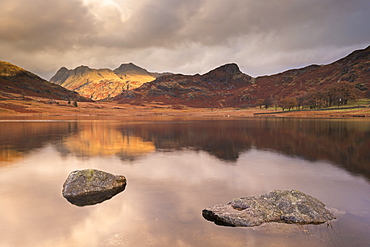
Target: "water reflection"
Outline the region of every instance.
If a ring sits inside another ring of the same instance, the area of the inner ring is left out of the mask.
[[[204,150],[222,160],[235,162],[243,152],[247,151],[252,147],[265,150],[270,150],[292,156],[298,156],[311,161],[324,160],[330,161],[356,174],[360,174],[370,178],[370,131],[370,122],[335,120],[303,120],[281,119],[260,119],[262,120],[239,121],[220,121],[172,122],[157,124],[134,125],[127,127],[134,135],[139,136],[143,139],[154,143],[155,147],[160,150],[179,150],[183,149]]]
[[[116,120],[110,121],[39,123],[21,123],[15,127],[11,124],[0,123],[0,138],[2,150],[18,151],[20,158],[1,162],[8,165],[0,168],[0,196],[2,200],[0,207],[0,237],[2,246],[229,246],[298,246],[363,246],[369,244],[370,218],[370,184],[363,176],[368,176],[369,158],[364,149],[368,149],[369,126],[368,122],[338,121],[289,121],[283,120],[142,122],[134,123]],[[219,227],[203,219],[201,212],[203,208],[243,196],[263,194],[274,189],[298,189],[317,198],[338,210],[339,218],[330,229],[324,225],[299,227],[290,225],[277,227],[272,225],[251,229],[242,229]],[[94,168],[125,176],[130,183],[124,192],[101,204],[81,208],[72,205],[61,196],[61,185],[72,170]],[[143,152],[125,151],[148,145],[154,150]],[[133,145],[127,144],[129,138],[137,138]],[[347,171],[351,171],[362,176],[354,176]],[[111,147],[101,152],[96,150]],[[10,132],[15,134],[13,141]]]
[[[67,135],[78,131],[77,122],[18,122],[20,121],[13,122],[9,121],[7,122],[0,122],[0,166],[10,165],[14,162],[22,158],[26,154],[33,150],[41,148],[50,143],[57,143]]]
[[[62,148],[69,153],[72,153],[82,157],[107,156],[117,155],[124,158],[131,158],[143,155],[155,151],[155,147],[153,143],[149,141],[143,141],[143,139],[137,136],[128,134],[115,129],[115,126],[105,123],[99,123],[86,124],[82,125],[79,132],[73,135],[66,137],[63,141]]]
[[[24,155],[20,152],[11,148],[11,147],[7,145],[3,145],[1,146],[0,147],[0,167],[3,166],[5,166],[17,161],[18,160]]]
[[[0,123],[1,128],[0,137],[0,166],[8,165],[20,158],[26,153],[50,143],[57,146],[58,150],[64,155],[72,154],[81,157],[117,156],[124,160],[132,160],[155,151],[171,151],[187,149],[198,151],[205,151],[219,159],[234,163],[238,160],[240,154],[253,148],[270,150],[292,156],[298,156],[310,161],[325,160],[330,161],[354,173],[363,175],[370,179],[370,129],[370,122],[362,121],[328,120],[256,119],[245,121],[240,120],[230,121],[178,121],[133,123],[120,121],[64,122],[20,123]]]

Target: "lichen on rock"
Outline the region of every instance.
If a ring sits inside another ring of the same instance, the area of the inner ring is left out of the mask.
[[[84,170],[79,170],[71,172],[63,185],[62,195],[71,203],[75,205],[80,206],[91,205],[99,203],[111,198],[115,195],[121,192],[125,189],[126,183],[126,178],[123,176],[116,176],[112,174],[97,170],[93,169],[86,169]]]
[[[267,222],[277,222],[293,224],[320,224],[336,218],[325,206],[320,200],[296,190],[275,190],[268,193],[257,196],[249,196],[235,199],[225,204],[221,204],[206,208],[202,212],[204,218],[220,225],[233,226],[244,226],[248,227],[257,226]]]

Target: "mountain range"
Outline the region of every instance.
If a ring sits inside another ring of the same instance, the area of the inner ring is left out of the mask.
[[[290,70],[277,74],[269,76],[262,76],[254,78],[241,72],[236,64],[227,64],[213,70],[203,75],[183,75],[179,74],[173,75],[163,76],[151,82],[146,83],[135,90],[124,92],[113,99],[121,103],[133,103],[138,104],[148,102],[161,102],[165,104],[181,104],[196,107],[240,107],[249,106],[255,104],[257,100],[270,98],[275,100],[287,97],[295,97],[303,95],[310,89],[322,90],[325,86],[338,82],[345,81],[353,84],[364,93],[370,89],[370,46],[365,49],[355,51],[344,58],[327,65],[311,65],[303,68]]]
[[[152,73],[132,63],[123,64],[116,69],[92,69],[86,66],[80,66],[72,70],[64,67],[58,70],[49,82],[32,73],[7,62],[0,62],[0,98],[11,98],[15,94],[26,96],[33,96],[56,99],[81,101],[102,100],[128,104],[143,104],[153,102],[172,105],[182,105],[194,107],[242,107],[255,105],[258,100],[265,99],[273,99],[277,100],[286,97],[299,97],[311,89],[322,90],[325,86],[344,81],[352,84],[361,91],[363,95],[370,95],[370,46],[364,49],[355,51],[345,57],[327,65],[311,65],[303,68],[289,70],[278,74],[267,76],[252,77],[240,71],[238,64],[232,63],[223,65],[204,74],[189,75],[165,73]]]
[[[92,69],[86,66],[80,66],[72,70],[69,70],[63,66],[50,80],[50,82],[64,87],[67,89],[77,92],[82,96],[94,100],[100,100],[114,97],[125,91],[134,89],[139,87],[146,82],[152,81],[157,78],[146,70],[131,63],[123,64],[115,70],[105,69]]]

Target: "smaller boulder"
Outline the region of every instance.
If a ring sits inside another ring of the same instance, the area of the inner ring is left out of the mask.
[[[235,199],[225,204],[221,204],[207,208],[202,211],[203,217],[220,225],[231,226],[240,226],[251,227],[260,225],[267,222],[274,222],[294,224],[320,224],[336,218],[330,211],[326,209],[324,203],[313,197],[296,190],[275,190],[266,194],[255,196],[244,197]]]
[[[79,170],[71,172],[63,185],[62,195],[71,203],[78,206],[94,205],[95,204],[100,203],[111,198],[115,195],[125,190],[126,184],[126,178],[123,176],[116,176],[112,174],[105,172],[93,169],[86,169],[84,170]]]

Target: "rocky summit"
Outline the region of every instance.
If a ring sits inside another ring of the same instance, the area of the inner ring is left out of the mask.
[[[123,176],[116,176],[112,174],[105,172],[93,169],[87,169],[83,170],[79,170],[71,172],[63,185],[62,195],[71,203],[78,206],[82,206],[91,205],[95,204],[100,203],[111,198],[115,195],[121,192],[125,189],[126,183],[126,178]]]
[[[220,225],[233,226],[238,226],[251,227],[260,225],[267,222],[277,222],[295,224],[320,224],[335,219],[335,217],[325,206],[320,200],[296,190],[275,190],[268,193],[257,196],[249,196],[235,199],[225,204],[221,204],[207,208],[202,211],[203,217]]]
[[[146,83],[140,87],[130,92],[123,93],[113,99],[121,103],[136,103],[138,104],[148,102],[162,102],[166,104],[180,104],[195,107],[221,107],[234,105],[236,101],[239,105],[244,100],[236,97],[238,91],[243,91],[243,88],[250,86],[253,82],[253,78],[241,72],[237,64],[231,63],[219,67],[203,75],[196,74],[191,76],[179,74],[168,75],[162,76],[151,82]]]
[[[106,69],[92,69],[86,66],[80,66],[72,70],[63,67],[57,71],[57,73],[49,80],[53,83],[74,91],[85,97],[95,100],[100,100],[115,97],[123,92],[137,88],[146,82],[152,81],[156,78],[144,69],[131,63],[127,64],[123,64],[118,68],[114,70]]]

